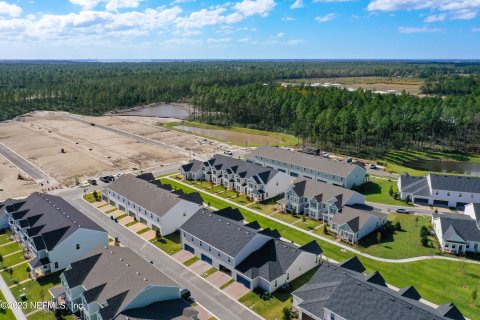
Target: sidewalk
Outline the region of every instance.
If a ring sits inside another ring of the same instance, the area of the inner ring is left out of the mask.
[[[7,301],[9,304],[13,305],[17,302],[14,297],[4,280],[0,275],[0,288]],[[25,320],[27,319],[25,315],[21,309],[20,309],[13,308],[11,309],[14,314],[16,319],[19,320]]]

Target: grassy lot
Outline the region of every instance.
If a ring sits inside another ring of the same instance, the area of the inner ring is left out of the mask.
[[[289,290],[285,290],[280,289],[273,293],[271,300],[263,300],[257,293],[252,291],[243,296],[239,301],[262,316],[267,319],[280,319],[282,314],[282,309],[287,306],[291,307],[292,301],[291,293],[305,284],[313,275],[317,269],[316,267],[310,271],[297,278],[290,283],[291,287]]]
[[[300,215],[294,215],[290,213],[286,213],[276,212],[274,214],[270,214],[271,217],[284,221],[288,223],[292,223],[302,218]]]
[[[134,225],[138,223],[138,222],[134,220],[130,222],[125,225],[127,227],[133,226]],[[122,219],[120,217],[119,216],[118,220]]]
[[[22,250],[22,248],[20,244],[16,242],[12,242],[13,243],[6,244],[0,247],[0,255],[4,256],[11,253],[15,252],[19,250]],[[11,241],[12,240],[7,240],[6,243],[11,242]]]
[[[471,292],[474,287],[480,287],[480,265],[467,264],[459,262],[440,260],[425,260],[407,263],[384,263],[365,258],[359,257],[369,271],[378,270],[390,284],[399,287],[410,285],[415,285],[423,297],[435,303],[440,304],[453,301],[467,317],[474,319],[480,318],[480,307],[470,307]],[[245,210],[239,209],[248,221],[257,220],[261,226],[276,229],[287,239],[301,245],[305,244],[313,240],[317,241],[324,251],[325,256],[340,261],[353,256],[352,252],[342,251],[338,246],[315,238],[308,234],[296,230]],[[231,206],[223,201],[213,198],[201,192],[204,201],[219,209]],[[170,183],[178,188],[182,188],[187,193],[195,191],[192,189],[181,185],[174,181],[162,179],[164,183]],[[282,314],[277,314],[278,318]]]
[[[128,216],[128,214],[124,214],[119,216],[118,215],[117,220],[120,220]]]
[[[386,163],[386,170],[391,172],[400,174],[406,172],[412,175],[416,175],[418,176],[427,174],[428,171],[412,169],[405,166],[405,163],[409,161],[422,160],[444,160],[463,161],[480,163],[480,155],[466,155],[458,153],[440,152],[431,152],[409,151],[398,150],[389,152],[379,161]]]
[[[389,180],[385,178],[378,178],[374,176],[370,176],[370,181],[360,187],[358,191],[365,196],[366,201],[390,205],[408,206],[405,202],[400,200],[396,200],[391,196],[389,194],[390,187],[392,187],[394,192],[398,192],[397,184],[396,180]]]
[[[46,313],[42,311],[39,311],[26,318],[29,320],[56,320],[54,313]],[[74,319],[73,315],[67,315],[62,317],[64,318],[62,319],[69,320],[74,320]]]
[[[140,234],[138,235],[145,233],[150,230],[151,230],[151,229],[147,227],[143,229],[142,229],[137,232],[137,234]]]
[[[188,267],[189,266],[193,264],[198,261],[199,261],[199,258],[195,256],[185,261],[183,264]]]
[[[23,256],[23,251],[16,253],[3,258],[2,264],[1,262],[0,264],[0,268],[4,268],[15,265],[25,260]]]
[[[0,244],[6,243],[11,241],[8,238],[12,233],[10,229],[4,229],[0,230]]]
[[[185,122],[172,122],[165,124],[164,123],[164,127],[181,132],[192,134],[192,132],[181,130],[174,127],[180,125],[186,126],[214,130],[224,130],[246,134],[258,135],[271,137],[283,141],[278,145],[287,146],[293,146],[299,143],[298,139],[294,136],[282,133],[277,132],[273,132],[251,129],[239,127],[232,127],[213,125],[203,123],[195,122],[183,121]],[[200,136],[214,140],[226,142],[242,146],[246,146],[244,141],[230,141],[219,139],[219,138],[196,134],[196,135]]]
[[[8,286],[11,286],[15,284],[24,280],[28,279],[29,277],[27,270],[28,266],[29,267],[27,262],[25,261],[26,262],[22,264],[12,268],[13,272],[11,276],[6,270],[1,272],[1,275]]]
[[[13,312],[8,308],[2,309],[4,308],[0,308],[0,320],[6,320],[15,319]],[[0,290],[0,301],[5,302],[7,301],[4,296],[2,292]]]
[[[97,200],[93,195],[93,193],[86,193],[88,194],[84,194],[83,197],[87,202],[92,203],[96,202]],[[99,202],[101,198],[101,192],[99,191],[97,191],[99,201],[98,199]]]
[[[171,255],[175,254],[181,250],[181,241],[179,233],[173,233],[171,234],[163,237],[159,239],[155,239],[151,240],[151,244],[152,243],[168,254]]]

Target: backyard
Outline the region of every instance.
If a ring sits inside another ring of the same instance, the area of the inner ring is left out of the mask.
[[[365,195],[365,200],[368,202],[378,203],[390,205],[407,206],[412,206],[408,205],[403,201],[394,199],[389,193],[391,188],[394,193],[398,192],[397,181],[382,177],[378,177],[370,175],[369,177],[370,181],[361,186],[358,190],[361,194]]]
[[[181,245],[180,234],[178,233],[172,233],[172,234],[165,236],[164,236],[159,239],[156,238],[151,240],[151,244],[152,243],[163,251],[170,255],[172,255],[180,251],[181,249]]]

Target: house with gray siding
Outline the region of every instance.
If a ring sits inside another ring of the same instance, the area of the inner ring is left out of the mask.
[[[457,207],[463,207],[469,203],[480,203],[480,177],[466,176],[460,176],[430,173],[422,177],[414,176],[404,173],[399,178],[397,183],[401,199],[405,201],[408,197],[414,203],[422,205],[439,206],[456,208]]]
[[[180,228],[182,248],[192,253],[202,260],[210,264],[217,269],[228,274],[235,280],[250,289],[260,288],[269,292],[273,292],[285,284],[295,279],[319,264],[323,252],[315,241],[300,247],[280,239],[280,235],[277,230],[261,229],[258,223],[252,222],[245,224],[243,217],[237,209],[227,208],[216,213],[205,209],[200,210]]]
[[[292,180],[290,176],[277,170],[266,168],[261,166],[223,155],[216,155],[201,164],[198,160],[194,160],[188,164],[181,166],[179,171],[183,179],[194,180],[205,180],[247,196],[255,201],[262,201],[276,196],[285,192]]]
[[[366,182],[366,169],[356,164],[343,162],[303,153],[289,150],[283,148],[266,146],[262,146],[257,148],[250,154],[246,156],[247,161],[253,163],[269,168],[275,169],[285,173],[293,177],[306,178],[315,180],[351,189],[359,186]]]
[[[379,272],[364,274],[366,270],[356,256],[338,265],[330,263],[323,263],[311,279],[304,285],[292,293],[293,301],[293,307],[299,311],[299,320],[364,320],[368,319],[385,320],[464,320],[466,319],[453,303],[447,303],[434,308],[430,303],[426,304],[418,292],[412,285],[398,290],[389,287]]]
[[[297,179],[286,191],[283,199],[279,201],[280,207],[282,211],[298,214],[302,213],[313,219],[322,220],[329,223],[334,216],[346,205],[364,204],[366,198],[359,193],[348,189],[310,179]]]
[[[163,185],[158,181],[145,179],[141,177],[137,177],[131,174],[127,174],[121,176],[105,188],[104,192],[102,192],[102,198],[110,204],[120,209],[138,221],[159,232],[163,236],[174,232],[196,212],[202,207],[202,197],[197,193],[186,194],[180,190],[173,191],[169,185]]]
[[[480,204],[466,204],[464,214],[452,214],[444,213],[432,214],[432,225],[441,247],[442,251],[462,255],[468,252],[473,253],[478,253],[480,250]]]
[[[61,298],[72,312],[80,312],[81,319],[88,320],[124,320],[145,319],[168,320],[172,319],[185,320],[198,320],[198,312],[180,297],[180,287],[174,281],[130,249],[125,247],[110,247],[106,246],[96,248],[83,258],[70,264],[66,270],[59,276],[62,284],[49,290],[54,299]]]
[[[65,269],[69,264],[79,259],[99,245],[108,245],[108,233],[67,202],[61,197],[36,192],[21,200],[8,199],[2,208],[8,217],[8,224],[16,239],[21,245],[31,259],[28,263],[31,268],[31,276],[35,278]]]

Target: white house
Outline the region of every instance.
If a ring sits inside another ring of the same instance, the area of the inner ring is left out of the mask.
[[[292,293],[293,301],[293,307],[299,311],[300,320],[410,320],[466,320],[454,303],[448,303],[435,307],[424,302],[421,296],[412,285],[398,290],[392,289],[378,272],[364,274],[365,268],[355,256],[339,265],[328,263],[323,263],[307,283]]]
[[[159,270],[128,248],[124,247],[104,247],[96,248],[86,256],[70,265],[60,276],[62,284],[49,290],[55,300],[62,297],[71,312],[80,312],[81,319],[88,320],[103,320],[154,319],[158,320],[185,319],[197,320],[198,312],[180,297],[180,286]]]
[[[265,168],[259,165],[254,164],[222,155],[215,155],[214,157],[202,163],[196,160],[180,167],[179,170],[184,179],[195,180],[207,180],[239,193],[244,194],[256,201],[262,201],[276,196],[285,192],[291,183],[292,178],[286,174],[273,169]]]
[[[255,149],[252,153],[247,156],[247,161],[253,163],[269,168],[275,169],[294,177],[306,178],[344,187],[350,189],[357,187],[366,182],[366,169],[357,164],[349,163],[328,159],[321,157],[276,147],[262,146]]]
[[[185,194],[180,190],[172,191],[170,186],[164,185],[157,181],[148,181],[130,174],[121,176],[105,188],[102,194],[103,199],[149,227],[160,232],[161,235],[167,235],[175,231],[195,213],[202,207],[202,199],[198,193]]]
[[[41,193],[34,193],[22,200],[7,200],[4,205],[5,212],[8,216],[9,225],[16,238],[32,259],[28,262],[32,270],[32,276],[38,277],[64,269],[71,263],[79,259],[99,245],[108,245],[108,233],[60,197]]]
[[[344,188],[325,183],[310,179],[298,179],[286,190],[284,199],[280,200],[281,210],[288,212],[292,212],[297,214],[302,213],[314,219],[320,219],[329,222],[345,205],[364,204],[365,200],[364,196],[357,192]]]
[[[269,292],[273,292],[283,285],[295,279],[319,264],[321,260],[322,250],[314,240],[300,248],[288,242],[280,240],[280,234],[275,230],[266,229],[261,230],[258,224],[254,222],[247,224],[243,224],[243,217],[238,211],[228,208],[215,213],[205,209],[200,210],[180,228],[181,234],[182,247],[219,270],[228,274],[234,279],[248,288],[253,289],[258,287]]]
[[[405,200],[408,196],[412,202],[419,204],[437,206],[462,207],[469,203],[480,203],[480,177],[447,175],[430,173],[423,177],[417,177],[404,173],[398,178],[398,187],[401,199]]]
[[[432,225],[436,234],[442,249],[442,251],[458,254],[464,254],[467,252],[480,252],[480,204],[469,204],[465,206],[465,214],[432,214]]]

